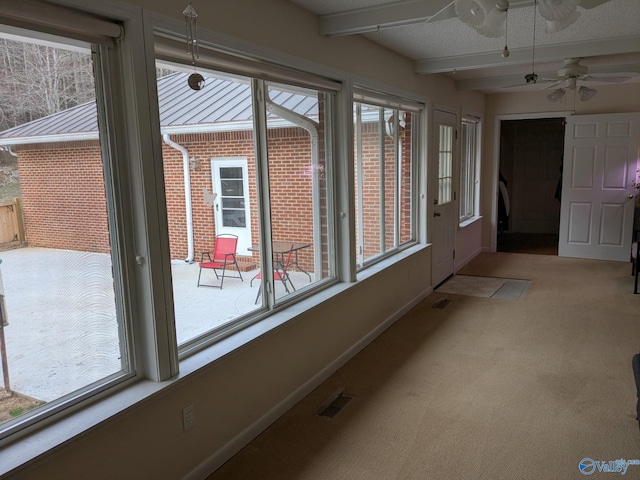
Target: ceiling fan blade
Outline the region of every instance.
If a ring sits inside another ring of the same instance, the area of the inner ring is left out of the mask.
[[[623,72],[615,74],[589,74],[580,79],[585,82],[615,83],[622,83],[640,75],[640,74],[630,72],[628,73],[621,73]]]
[[[545,89],[549,89],[557,87],[565,83],[567,81],[564,79],[548,79],[551,83],[545,87]]]
[[[585,9],[589,9],[594,8],[600,5],[608,2],[610,0],[582,0],[579,4],[580,7]]]
[[[524,82],[507,86],[501,87],[501,90],[513,90],[518,89],[537,90],[535,89],[541,90],[547,88],[546,84],[550,82],[554,82],[558,79],[539,79],[534,83],[532,82],[528,83]]]

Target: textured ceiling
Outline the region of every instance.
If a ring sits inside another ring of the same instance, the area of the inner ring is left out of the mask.
[[[557,33],[546,33],[543,20],[539,14],[534,17],[533,0],[510,0],[507,42],[511,55],[504,59],[501,54],[505,44],[505,37],[489,38],[482,36],[455,16],[452,0],[409,0],[392,2],[383,0],[289,0],[319,16],[320,33],[331,35],[359,34],[414,61],[416,73],[447,73],[458,81],[458,88],[491,92],[523,80],[523,75],[532,71],[535,17],[535,72],[542,76],[555,76],[557,70],[563,67],[563,58],[582,57],[581,64],[588,66],[590,74],[613,73],[640,73],[640,0],[583,0],[578,7],[579,17],[575,23]],[[628,81],[640,81],[640,74]],[[415,13],[414,19],[408,18]]]

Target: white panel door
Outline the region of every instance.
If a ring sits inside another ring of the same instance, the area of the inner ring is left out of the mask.
[[[454,266],[455,232],[458,219],[455,198],[455,192],[457,184],[454,175],[454,171],[456,155],[456,130],[457,116],[451,113],[435,110],[435,129],[434,134],[437,151],[433,157],[435,164],[432,170],[438,173],[436,186],[433,197],[433,214],[431,223],[432,231],[432,286],[436,286],[453,274]]]
[[[212,158],[211,163],[214,198],[214,213],[216,234],[233,234],[238,236],[237,254],[242,255],[248,255],[248,248],[252,246],[248,173],[247,158]]]
[[[565,144],[559,248],[559,256],[620,261],[629,261],[631,243],[634,205],[633,185],[636,173],[640,132],[640,113],[627,114],[616,114],[573,116],[568,118],[565,133]]]

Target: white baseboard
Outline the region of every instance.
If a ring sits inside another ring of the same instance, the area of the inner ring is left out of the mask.
[[[454,274],[455,273],[460,270],[465,266],[478,255],[483,252],[483,249],[481,246],[470,254],[468,255],[458,263],[457,262]]]
[[[330,376],[345,364],[406,313],[432,293],[431,286],[385,320],[355,344],[290,394],[265,414],[237,435],[223,447],[215,452],[185,476],[182,480],[204,480],[294,406]]]

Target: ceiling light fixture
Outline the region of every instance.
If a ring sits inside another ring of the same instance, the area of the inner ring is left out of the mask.
[[[559,88],[555,90],[550,94],[547,97],[548,100],[553,102],[556,103],[560,102],[564,97],[565,93],[565,89],[561,88]]]
[[[455,0],[454,5],[456,14],[461,21],[473,28],[480,34],[487,37],[499,37],[504,34],[506,26],[506,15],[501,14],[509,9],[509,0]],[[540,15],[545,19],[545,33],[554,33],[564,29],[575,22],[580,15],[576,8],[581,0],[538,0]]]
[[[597,90],[583,86],[580,86],[577,91],[579,97],[581,101],[587,101],[594,97],[596,95],[597,91]]]
[[[505,18],[505,44],[504,48],[502,52],[502,57],[507,58],[510,54],[510,52],[508,48],[508,2],[505,0],[506,4],[506,7],[504,8]]]

